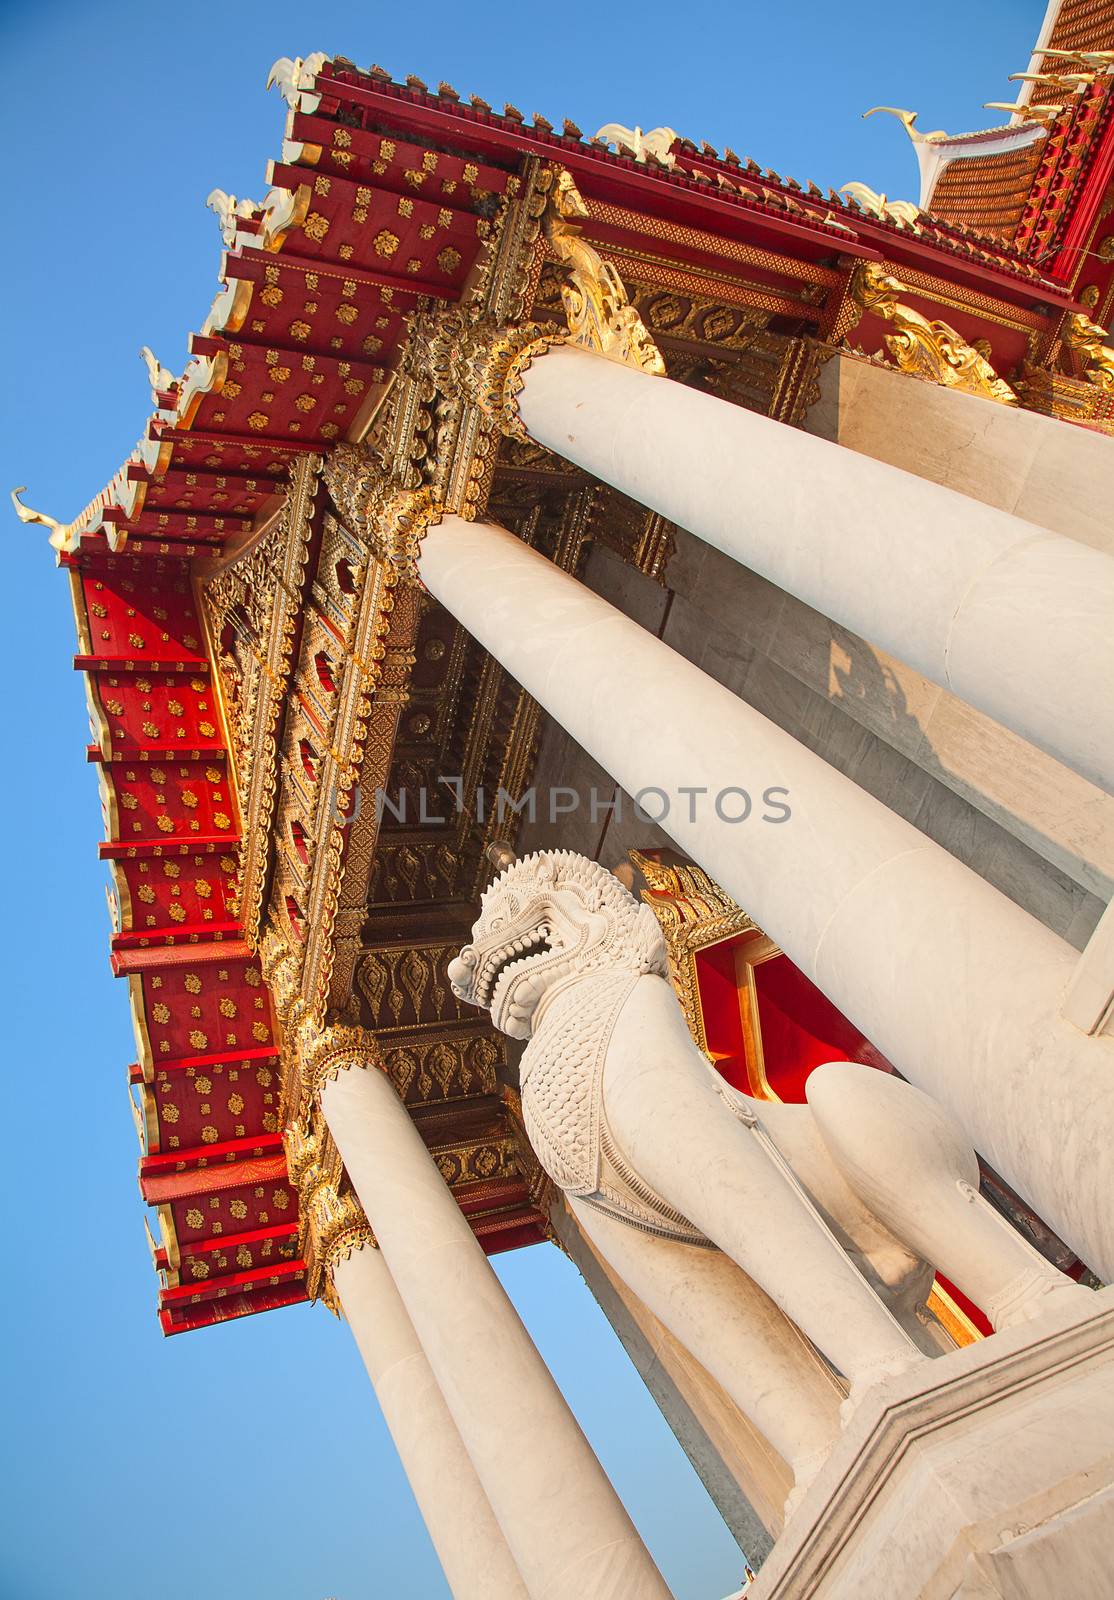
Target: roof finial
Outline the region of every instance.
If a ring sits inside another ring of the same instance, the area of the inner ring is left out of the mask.
[[[929,133],[923,133],[915,128],[918,113],[899,108],[884,106],[876,106],[862,114],[864,120],[877,113],[885,113],[895,116],[902,124],[910,140],[915,144],[927,142],[941,142],[950,136],[943,130],[935,130]]]
[[[72,538],[69,528],[48,515],[35,510],[22,504],[18,497],[26,491],[26,486],[20,486],[11,490],[11,499],[19,520],[26,524],[39,524],[51,530],[50,545],[61,553],[75,549],[77,541]]]
[[[595,139],[616,146],[621,152],[624,148],[637,162],[645,163],[648,157],[653,157],[666,166],[672,167],[676,160],[670,153],[671,147],[678,137],[674,130],[664,127],[658,127],[645,134],[640,127],[629,128],[619,124],[606,124],[595,133]]]
[[[230,248],[235,244],[238,219],[249,219],[262,208],[254,200],[246,199],[238,200],[235,196],[219,188],[213,188],[206,199],[206,206],[216,214],[220,223],[223,243]]]
[[[865,184],[856,181],[841,186],[840,193],[848,194],[868,212],[881,220],[890,220],[900,227],[919,232],[918,219],[921,214],[920,208],[909,201],[890,201],[885,194],[878,193]]]
[[[152,401],[157,407],[160,403],[159,394],[175,387],[177,380],[172,372],[160,363],[148,346],[142,346],[139,353],[146,366],[151,388]]]
[[[984,108],[1008,113],[1024,120],[1043,123],[1055,120],[1065,109],[1064,104],[1054,105],[1019,101],[1014,103],[1000,102],[984,102]]]
[[[313,104],[302,104],[302,94],[312,89],[318,72],[329,58],[324,52],[316,52],[305,58],[280,57],[273,63],[268,74],[266,88],[277,86],[291,110],[311,112],[316,109],[319,96],[308,95],[307,99],[313,99]]]

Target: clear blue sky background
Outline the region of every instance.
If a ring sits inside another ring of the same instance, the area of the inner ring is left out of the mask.
[[[0,1485],[0,1600],[397,1600],[438,1600],[447,1593],[346,1329],[320,1308],[298,1308],[163,1341],[135,1183],[137,1151],[123,1073],[133,1051],[125,992],[110,977],[95,777],[82,758],[87,733],[66,588],[42,532],[8,520],[4,593],[7,670],[4,956],[8,999],[2,1176],[6,1306],[0,1329],[7,1456]],[[947,0],[881,13],[861,0],[742,3],[538,6],[512,0],[387,5],[319,0],[71,4],[2,4],[7,180],[0,487],[26,482],[29,502],[67,520],[100,488],[131,448],[148,414],[148,382],[136,352],[146,342],[176,371],[215,291],[220,237],[203,199],[213,186],[262,199],[266,158],[278,156],[284,105],[262,87],[272,59],[322,49],[420,76],[593,130],[606,121],[670,126],[825,186],[860,179],[896,198],[917,195],[915,160],[896,122],[858,116],[877,101],[919,110],[923,127],[963,131],[992,121],[981,102],[1011,97],[1005,74],[1026,68],[1044,0]],[[681,1600],[717,1600],[740,1581],[737,1550],[581,1282],[557,1251],[542,1247],[501,1258],[498,1270]]]

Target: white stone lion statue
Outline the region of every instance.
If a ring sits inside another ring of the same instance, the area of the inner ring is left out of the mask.
[[[484,894],[472,941],[448,967],[458,998],[489,1011],[498,1029],[528,1043],[521,1060],[521,1102],[526,1130],[544,1170],[564,1194],[582,1229],[611,1267],[707,1368],[791,1466],[799,1494],[830,1451],[843,1413],[870,1384],[942,1350],[947,1342],[922,1307],[938,1266],[1001,1326],[1038,1313],[1050,1293],[1085,1293],[1059,1274],[979,1198],[977,1158],[935,1102],[898,1078],[847,1061],[819,1067],[808,1077],[806,1106],[756,1101],[726,1086],[694,1044],[670,983],[664,941],[654,915],[597,863],[568,851],[542,851],[506,866]]]

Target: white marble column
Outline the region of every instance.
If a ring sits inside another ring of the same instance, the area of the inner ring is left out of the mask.
[[[501,528],[448,516],[423,541],[418,569],[426,586],[608,772],[657,821],[665,797],[671,806],[662,824],[684,852],[702,864],[907,1077],[951,1110],[977,1148],[1096,1272],[1114,1275],[1114,1038],[1088,1038],[1060,1016],[1060,999],[1078,959],[1070,947],[942,849],[659,640]]]
[[[629,1600],[668,1600],[668,1589],[388,1079],[371,1065],[342,1071],[321,1089],[322,1110],[399,1294],[532,1600]]]
[[[1114,790],[1114,560],[1097,550],[897,468],[674,382],[569,346],[553,349],[529,367],[519,399],[520,418],[533,438],[712,544],[869,642],[893,654],[1096,783]]]
[[[357,1344],[404,1469],[455,1600],[489,1600],[494,1594],[512,1600],[528,1600],[528,1593],[427,1360],[380,1251],[364,1244],[332,1268],[333,1285]]]

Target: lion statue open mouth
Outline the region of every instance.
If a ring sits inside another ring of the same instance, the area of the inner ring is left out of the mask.
[[[485,892],[471,942],[449,965],[448,974],[455,995],[464,1002],[489,1010],[496,1027],[511,1037],[524,1040],[532,1037],[550,994],[570,976],[605,970],[665,976],[668,971],[664,941],[652,911],[636,902],[610,871],[580,855],[561,850],[535,853],[506,867]]]

